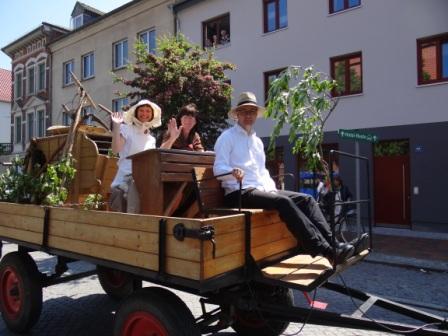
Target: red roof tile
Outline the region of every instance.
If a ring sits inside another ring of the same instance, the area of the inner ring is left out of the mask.
[[[4,69],[0,69],[0,101],[5,102],[11,102],[12,96],[11,92],[12,88],[11,83],[12,85],[12,82],[11,71]]]

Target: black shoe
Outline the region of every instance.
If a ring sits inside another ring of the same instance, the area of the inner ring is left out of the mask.
[[[333,249],[331,249],[326,253],[325,257],[329,260],[331,264],[340,264],[344,262],[352,256],[353,256],[355,250],[354,246],[348,243],[345,243],[336,248],[336,252],[335,255]]]
[[[356,255],[367,249],[369,246],[369,235],[366,233],[364,233],[359,237],[350,242],[354,247],[355,249],[354,254]]]

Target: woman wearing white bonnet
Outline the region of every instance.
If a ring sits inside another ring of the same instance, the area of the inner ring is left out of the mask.
[[[156,141],[149,130],[161,126],[161,108],[156,104],[144,98],[134,105],[127,112],[114,112],[111,118],[113,123],[112,134],[112,151],[119,154],[118,167],[117,173],[111,185],[111,190],[110,205],[112,210],[122,212],[139,213],[139,201],[138,194],[132,179],[132,161],[126,158],[131,155],[146,150],[156,148]]]

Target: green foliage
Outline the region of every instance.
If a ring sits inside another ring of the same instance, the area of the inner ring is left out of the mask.
[[[270,139],[269,152],[275,147],[275,141],[284,127],[289,125],[289,143],[293,144],[293,154],[300,153],[308,162],[310,169],[329,171],[323,157],[321,146],[324,134],[324,125],[337,103],[331,96],[331,92],[337,85],[335,81],[329,79],[325,74],[315,71],[313,67],[303,68],[299,66],[290,66],[276,79],[272,82],[269,91],[266,115],[276,122]]]
[[[136,64],[130,64],[128,68],[136,76],[131,81],[117,76],[117,80],[135,89],[127,94],[118,93],[122,96],[127,96],[133,99],[147,98],[156,102],[162,109],[162,119],[163,125],[167,125],[168,119],[176,115],[183,104],[196,103],[200,112],[199,119],[200,125],[206,125],[208,131],[200,133],[207,148],[211,148],[222,129],[227,127],[227,113],[230,107],[230,101],[232,89],[225,74],[226,70],[234,70],[235,66],[229,63],[219,61],[214,58],[213,50],[203,50],[200,46],[191,44],[184,36],[180,35],[176,37],[164,37],[157,40],[157,54],[152,54],[147,52],[144,44],[138,43],[136,47]]]
[[[409,141],[407,140],[402,140],[398,141],[387,141],[378,143],[374,145],[374,156],[376,157],[387,156],[394,156],[407,155],[409,152]]]
[[[102,209],[103,204],[102,200],[103,201],[102,195],[98,194],[89,194],[84,201],[82,205],[82,208],[85,210],[98,210]]]
[[[0,200],[8,202],[33,204],[54,205],[62,205],[66,200],[68,193],[67,187],[73,179],[76,171],[73,167],[73,160],[70,156],[61,160],[55,164],[49,164],[44,172],[37,177],[33,173],[41,168],[37,165],[32,173],[22,172],[23,160],[17,158],[13,160],[13,164],[4,174],[0,175]]]

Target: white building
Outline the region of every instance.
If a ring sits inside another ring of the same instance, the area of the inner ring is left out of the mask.
[[[448,142],[447,128],[448,66],[448,0],[302,0],[188,0],[178,1],[174,9],[177,21],[177,29],[194,42],[205,46],[216,44],[216,57],[236,64],[237,70],[230,74],[235,99],[241,91],[253,91],[263,101],[269,80],[288,65],[313,65],[320,71],[333,75],[343,87],[338,107],[327,123],[326,147],[354,153],[355,142],[340,139],[335,132],[339,129],[357,129],[378,135],[381,142],[377,145],[360,142],[360,153],[372,159],[376,222],[437,229],[448,231],[448,217],[443,200],[448,183],[444,175],[448,168],[448,151],[439,148]],[[277,159],[284,162],[287,170],[297,174],[301,165],[300,159],[291,155],[284,135],[278,142],[278,146],[284,148],[284,156]],[[340,159],[340,174],[354,190],[354,164]],[[270,136],[272,122],[262,119],[257,126],[257,134],[265,138]],[[222,29],[230,38],[222,42],[212,35],[222,35]]]
[[[11,141],[10,123],[11,117],[11,88],[12,76],[10,70],[2,69],[0,67],[0,147],[0,155],[6,154],[4,153],[7,152],[5,147],[10,147]]]

